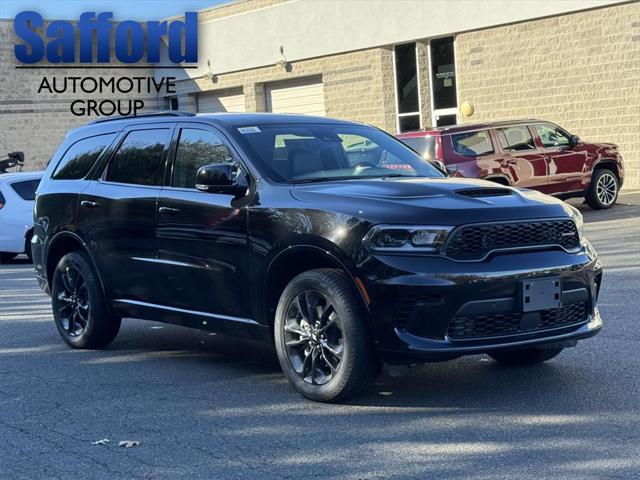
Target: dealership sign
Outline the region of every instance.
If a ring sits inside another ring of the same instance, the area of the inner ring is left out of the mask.
[[[20,42],[14,45],[15,59],[23,65],[15,68],[144,68],[150,64],[156,64],[164,68],[181,68],[182,63],[193,64],[198,63],[198,13],[186,12],[183,20],[135,22],[130,20],[113,23],[113,12],[83,12],[76,22],[57,20],[46,23],[39,13],[32,11],[23,11],[14,18],[14,31]],[[160,81],[140,76],[132,77],[114,76],[110,78],[102,75],[98,81],[92,76],[43,77],[37,92],[84,94],[103,93],[114,95],[175,93],[174,77],[164,77]],[[145,105],[142,99],[121,100],[104,100],[82,99],[71,102],[71,112],[75,115],[134,115]],[[161,62],[161,50],[166,42],[167,59],[173,66]],[[132,91],[129,85],[138,85],[138,91]],[[139,62],[144,62],[143,66],[135,66]],[[55,85],[65,85],[62,89]]]
[[[47,26],[45,39],[36,31],[43,28],[43,17],[35,11],[25,11],[15,16],[14,29],[16,35],[26,43],[15,45],[15,57],[22,63],[31,64],[39,62],[44,58],[51,63],[93,63],[94,36],[96,40],[97,62],[111,62],[111,37],[114,32],[115,56],[120,62],[130,64],[145,60],[150,63],[160,63],[160,50],[163,35],[168,37],[168,59],[173,63],[187,62],[192,63],[198,61],[198,18],[196,12],[186,12],[184,21],[146,21],[147,40],[145,46],[145,29],[141,23],[133,21],[119,22],[115,28],[111,20],[114,15],[110,12],[99,13],[96,17],[95,11],[81,14],[76,26],[70,21],[53,21]],[[76,56],[76,33],[78,33],[79,57]],[[185,44],[184,53],[182,53],[182,38],[184,34]],[[146,49],[146,59],[143,57]]]

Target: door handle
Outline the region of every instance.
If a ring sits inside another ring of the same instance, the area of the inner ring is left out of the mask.
[[[180,209],[168,207],[158,207],[158,212],[162,214],[171,215],[179,214],[181,212]]]
[[[80,206],[91,209],[99,207],[101,205],[98,203],[93,201],[89,201],[85,200],[80,202]]]
[[[513,158],[509,158],[505,160],[508,165],[512,165],[517,164],[517,159]]]

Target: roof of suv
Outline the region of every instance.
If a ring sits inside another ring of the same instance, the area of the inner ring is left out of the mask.
[[[479,130],[491,128],[497,128],[518,125],[524,125],[534,123],[552,123],[547,121],[538,119],[521,119],[517,120],[510,120],[487,123],[468,124],[426,128],[423,130],[407,132],[398,135],[398,137],[406,138],[423,136],[435,133],[444,134],[461,132],[475,130]]]
[[[0,183],[6,183],[15,181],[26,180],[30,180],[39,179],[43,177],[44,171],[23,171],[19,172],[13,172],[2,174],[0,174]]]
[[[230,126],[235,126],[257,124],[300,123],[328,123],[359,124],[361,123],[344,120],[338,120],[325,117],[313,116],[299,114],[279,113],[233,113],[229,112],[219,113],[200,113],[196,114],[188,112],[176,111],[161,111],[144,113],[136,116],[124,116],[99,118],[77,128],[82,128],[95,125],[110,125],[122,123],[165,121],[197,121],[205,119],[212,120],[218,123],[224,123]]]

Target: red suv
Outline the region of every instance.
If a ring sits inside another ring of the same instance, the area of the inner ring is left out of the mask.
[[[563,198],[583,197],[593,209],[606,209],[614,205],[624,178],[623,162],[616,145],[605,143],[586,143],[553,123],[540,120],[521,120],[488,124],[462,125],[434,128],[429,130],[399,134],[397,137],[429,161],[442,162],[450,173],[457,176],[490,180],[501,184],[533,189]]]

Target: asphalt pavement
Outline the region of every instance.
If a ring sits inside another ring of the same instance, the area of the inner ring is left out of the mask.
[[[401,378],[383,373],[371,392],[345,405],[325,405],[303,399],[290,388],[281,373],[273,349],[266,345],[147,321],[125,320],[118,339],[105,351],[80,351],[68,349],[59,337],[52,320],[49,298],[40,292],[26,259],[0,266],[0,479],[363,479],[561,479],[640,478],[640,193],[624,195],[613,210],[596,212],[572,200],[585,214],[587,235],[600,254],[606,269],[599,305],[606,327],[597,337],[580,343],[546,364],[528,368],[504,368],[482,355],[418,367]],[[118,441],[142,442],[130,448],[118,447]]]

